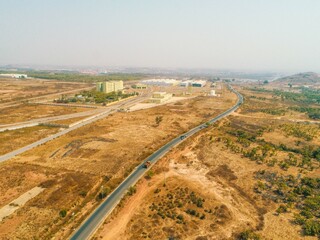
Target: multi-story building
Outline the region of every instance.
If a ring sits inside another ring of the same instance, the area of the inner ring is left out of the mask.
[[[121,91],[123,90],[123,81],[110,81],[106,82],[97,82],[96,85],[96,91],[107,93]]]
[[[99,92],[105,92],[105,90],[103,88],[103,82],[97,82],[96,85],[96,91]]]

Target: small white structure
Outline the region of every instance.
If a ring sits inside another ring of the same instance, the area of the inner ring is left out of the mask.
[[[217,96],[216,92],[214,91],[216,90],[211,90],[210,92],[210,96]]]

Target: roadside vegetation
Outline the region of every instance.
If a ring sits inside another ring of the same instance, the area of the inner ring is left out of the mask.
[[[313,236],[320,237],[320,178],[315,176],[314,171],[319,172],[320,164],[320,125],[316,124],[292,122],[283,120],[273,121],[266,119],[258,119],[246,121],[233,117],[229,121],[219,128],[220,135],[212,140],[222,144],[228,151],[255,162],[262,167],[255,173],[255,179],[254,192],[259,195],[266,201],[273,201],[277,206],[275,213],[276,215],[287,214],[291,223],[301,226],[301,234],[305,236]],[[275,90],[269,90],[258,88],[246,94],[250,94],[245,104],[244,113],[261,112],[272,115],[284,116],[289,111],[293,111],[306,113],[310,119],[318,119],[319,108],[317,107],[319,95],[316,95],[314,90],[302,89],[301,93],[292,93]],[[260,239],[256,236],[250,237],[249,232],[244,232],[239,235],[239,239]],[[264,104],[257,101],[269,99],[269,105],[266,109]],[[312,103],[311,107],[303,107],[307,103]],[[278,107],[281,102],[283,107]]]
[[[65,95],[63,95],[58,99],[53,102],[60,103],[84,103],[103,104],[107,104],[113,102],[133,96],[137,95],[137,93],[122,93],[121,91],[117,92],[105,93],[93,90],[91,91],[82,91],[81,93],[77,94],[73,97],[68,97]]]
[[[289,109],[295,111],[299,112],[306,113],[310,119],[314,119],[316,120],[320,119],[320,108],[304,107],[295,106],[293,107],[289,107]]]

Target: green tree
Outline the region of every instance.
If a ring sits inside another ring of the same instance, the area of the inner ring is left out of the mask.
[[[67,211],[64,209],[60,211],[59,214],[61,218],[63,218],[67,215]]]

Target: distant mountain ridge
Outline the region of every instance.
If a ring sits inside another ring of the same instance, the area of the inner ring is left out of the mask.
[[[302,73],[299,73],[294,75],[288,76],[278,79],[273,82],[277,83],[283,83],[302,84],[313,84],[320,83],[320,75],[316,73],[312,72],[306,72]]]

